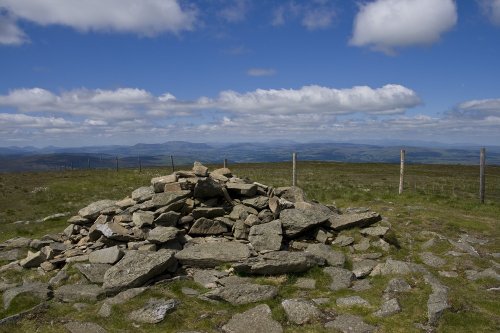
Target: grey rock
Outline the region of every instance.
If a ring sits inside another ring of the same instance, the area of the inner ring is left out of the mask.
[[[336,266],[343,267],[345,263],[345,255],[341,252],[333,250],[331,246],[323,244],[310,244],[305,251],[306,251],[324,259],[328,265],[332,266]]]
[[[213,288],[217,287],[217,283],[219,279],[224,277],[228,275],[228,273],[219,271],[214,269],[197,269],[193,270],[193,280],[197,283],[206,288]]]
[[[92,283],[96,283],[101,284],[104,282],[104,277],[105,273],[111,266],[110,264],[98,263],[80,263],[73,266]]]
[[[243,220],[238,220],[234,223],[233,228],[233,236],[237,239],[242,239],[247,240],[249,235],[250,230],[249,226],[245,224]]]
[[[418,272],[425,273],[426,271],[423,267],[417,264],[396,260],[389,259],[384,263],[378,264],[372,271],[370,274],[371,276],[382,275],[392,275],[390,274],[399,275],[405,275]]]
[[[152,206],[156,208],[167,206],[173,203],[183,199],[187,197],[191,194],[191,191],[187,190],[182,191],[168,192],[162,193],[158,193],[152,196]]]
[[[152,298],[141,308],[130,313],[128,317],[131,320],[135,322],[154,324],[158,323],[164,320],[165,316],[169,313],[173,312],[177,308],[180,303],[178,300],[172,299],[167,300],[163,299],[158,299]]]
[[[368,290],[372,288],[372,285],[370,279],[363,279],[359,280],[355,280],[352,285],[351,289],[358,292],[364,291]]]
[[[361,234],[367,236],[380,237],[385,235],[389,229],[388,227],[381,226],[377,226],[375,227],[370,227],[362,229],[360,231]]]
[[[115,205],[119,207],[121,209],[125,209],[134,205],[138,203],[134,200],[128,197],[126,198],[115,202]]]
[[[69,279],[69,277],[68,273],[64,270],[60,270],[56,275],[49,280],[49,285],[53,287],[56,286],[57,286],[63,283]]]
[[[284,332],[279,322],[272,319],[271,310],[267,304],[262,304],[240,314],[237,314],[232,317],[227,324],[222,327],[222,331],[226,333],[249,333],[250,327],[252,333],[280,333]]]
[[[188,233],[190,235],[217,235],[222,234],[228,232],[228,228],[225,224],[217,220],[213,220],[203,217],[198,218],[190,229]]]
[[[316,232],[315,239],[320,243],[325,244],[331,240],[333,236],[333,234],[327,231],[322,228],[318,228],[318,229]]]
[[[384,293],[392,294],[404,292],[407,292],[411,290],[411,286],[403,279],[399,278],[394,278],[389,281]]]
[[[233,208],[229,216],[232,220],[236,221],[237,220],[246,220],[246,219],[250,214],[257,215],[258,215],[258,213],[256,209],[240,204],[236,204]]]
[[[172,183],[177,182],[178,176],[175,174],[165,176],[157,177],[151,179],[151,184],[153,188],[156,193],[164,192],[165,185],[169,183]]]
[[[258,197],[249,198],[242,200],[243,204],[251,207],[259,211],[260,211],[268,207],[269,202],[269,198],[266,196],[256,196]]]
[[[253,184],[249,184],[233,183],[230,182],[226,184],[227,189],[231,195],[241,196],[248,197],[252,197],[256,195],[257,193],[257,186]]]
[[[430,252],[421,252],[419,256],[423,263],[429,266],[436,268],[438,268],[446,264],[446,260],[443,259],[437,256]]]
[[[134,287],[139,287],[152,278],[166,271],[175,271],[177,262],[174,256],[174,251],[163,249],[156,252],[142,251],[128,251],[121,260],[107,271],[104,277],[104,281],[103,288],[107,289],[116,290]]]
[[[246,304],[268,300],[277,296],[279,290],[275,286],[256,284],[246,283],[241,284],[229,284],[223,287],[217,288],[204,294],[207,298],[218,300],[223,300],[232,304],[233,305],[239,305]]]
[[[274,220],[274,221],[258,225],[253,225],[250,229],[248,239],[256,251],[276,251],[280,250],[282,243],[282,228],[280,220]]]
[[[316,288],[316,280],[315,280],[311,278],[304,278],[300,277],[302,278],[298,278],[294,286],[301,289],[310,289],[312,290]]]
[[[368,259],[362,259],[364,260],[352,262],[354,263],[353,264],[352,270],[357,279],[362,278],[363,278],[369,275],[373,269],[378,263],[376,261]]]
[[[2,243],[0,243],[0,249],[10,249],[21,248],[25,248],[29,246],[32,240],[32,239],[27,238],[23,237],[17,237],[9,239]]]
[[[236,272],[248,274],[267,275],[271,275],[293,273],[298,273],[306,271],[315,266],[325,264],[323,259],[306,252],[298,252],[278,251],[276,252],[269,252],[237,263],[232,266]]]
[[[368,301],[359,296],[348,296],[350,297],[345,297],[337,298],[336,302],[337,306],[342,307],[348,307],[357,306],[366,307],[370,307],[370,305]]]
[[[24,252],[18,249],[11,249],[13,250],[4,251],[0,251],[0,261],[4,260],[5,261],[14,261],[19,259],[23,257],[23,254]]]
[[[249,247],[244,244],[236,242],[217,242],[215,243],[204,243],[195,245],[185,248],[176,254],[175,256],[181,264],[195,267],[208,268],[217,266],[222,264],[240,261],[249,258],[251,254]]]
[[[181,290],[181,292],[185,295],[190,297],[197,296],[200,294],[199,291],[196,290],[191,288],[186,287],[182,287]]]
[[[63,302],[93,301],[97,301],[100,296],[104,294],[104,290],[97,285],[93,284],[71,284],[69,285],[64,285],[55,290],[54,295],[55,298]]]
[[[133,213],[132,217],[132,221],[135,226],[140,228],[152,226],[154,221],[154,213],[149,211],[138,211]]]
[[[459,276],[457,272],[451,271],[438,271],[438,274],[441,276],[449,278],[455,278]]]
[[[203,179],[199,179],[195,186],[194,191],[194,197],[203,199],[206,198],[220,197],[223,196],[222,186],[217,182],[210,178]]]
[[[323,269],[324,273],[328,274],[331,278],[332,282],[329,288],[334,291],[340,290],[342,289],[349,288],[355,279],[355,275],[350,271],[346,269],[338,267],[327,267]]]
[[[107,331],[103,328],[97,324],[92,322],[69,322],[63,325],[70,333],[107,333]]]
[[[385,317],[393,315],[397,313],[401,312],[401,308],[397,299],[395,297],[384,302],[379,310],[373,313],[374,316],[381,317]]]
[[[104,317],[109,317],[111,314],[113,305],[122,304],[144,292],[148,288],[144,287],[139,288],[133,288],[125,290],[121,292],[114,297],[108,298],[104,301],[98,313],[99,316]]]
[[[286,314],[289,321],[295,324],[300,325],[312,322],[321,318],[322,314],[320,310],[313,303],[309,301],[298,299],[286,299],[281,302],[281,306],[282,306]]]
[[[8,289],[3,292],[3,306],[5,310],[9,308],[12,301],[16,296],[23,294],[28,294],[36,297],[42,300],[47,300],[51,297],[52,293],[50,289],[48,284],[44,283],[36,282],[25,283],[25,284]]]
[[[178,229],[174,227],[167,227],[157,226],[148,233],[147,240],[151,242],[152,243],[166,243],[170,241],[175,240],[179,235],[181,231]]]
[[[355,227],[365,227],[375,223],[381,220],[381,216],[377,213],[373,212],[367,212],[365,213],[348,213],[340,215],[332,215],[329,220],[330,226],[333,229],[338,231]]]
[[[192,170],[195,175],[201,177],[207,177],[208,175],[208,168],[203,165],[202,163],[195,161]]]
[[[437,279],[430,275],[425,275],[424,277],[427,283],[431,285],[432,292],[429,296],[427,304],[427,309],[428,321],[429,325],[436,325],[445,310],[450,308],[448,301],[448,288],[439,282]]]
[[[30,251],[28,251],[27,257],[21,260],[19,263],[22,267],[27,268],[31,268],[40,266],[47,258],[45,254],[43,252],[39,251],[34,253]]]
[[[362,238],[357,244],[353,245],[353,248],[357,251],[364,251],[368,250],[370,246],[370,242],[369,239],[365,238]]]
[[[279,197],[293,203],[299,202],[303,202],[307,200],[305,193],[302,189],[296,186],[291,186],[293,187],[279,187],[275,189],[275,194]]]
[[[141,203],[145,201],[150,200],[153,196],[155,192],[153,188],[154,187],[148,186],[146,187],[142,187],[138,188],[132,192],[131,197],[132,199],[138,203]]]
[[[500,280],[500,275],[496,273],[496,272],[493,268],[489,268],[479,272],[473,270],[469,270],[465,271],[466,275],[466,278],[471,281],[475,281],[481,279],[489,278],[491,279]]]
[[[200,208],[196,208],[192,211],[192,215],[194,219],[198,219],[202,217],[211,219],[217,217],[224,216],[225,212],[223,208],[219,207],[198,207]]]
[[[117,262],[123,257],[124,253],[118,246],[114,246],[112,247],[106,248],[99,250],[97,250],[89,254],[89,261],[92,263],[109,264],[113,265]]]
[[[104,236],[109,239],[120,241],[128,241],[136,239],[129,230],[117,223],[110,222],[108,223],[94,225],[96,230],[100,232]]]
[[[83,208],[79,210],[78,215],[85,219],[89,219],[90,220],[95,219],[102,213],[100,212],[110,208],[116,207],[115,205],[115,201],[111,200],[99,200],[101,201],[94,202]]]
[[[284,235],[290,238],[296,237],[303,233],[320,225],[324,224],[328,220],[329,216],[321,212],[311,210],[285,209],[280,214],[280,220],[282,224]]]
[[[256,225],[261,224],[261,222],[257,215],[250,214],[245,220],[244,223],[250,227],[253,227],[251,226]]]
[[[361,317],[353,315],[347,314],[342,314],[337,316],[334,321],[329,322],[325,324],[325,328],[334,328],[338,330],[343,333],[370,333],[374,331],[376,327],[365,323]]]
[[[312,300],[315,304],[320,305],[326,304],[330,302],[330,299],[325,297],[320,297],[322,298],[316,298],[312,299]]]
[[[175,227],[178,223],[181,216],[181,214],[177,212],[173,211],[167,211],[169,212],[161,213],[154,221],[154,223],[158,226],[171,227]]]
[[[475,248],[468,243],[463,241],[454,241],[450,239],[447,240],[450,242],[450,243],[456,250],[461,251],[476,257],[479,257],[479,253],[477,252]]]
[[[332,243],[332,245],[336,245],[342,247],[350,245],[354,243],[354,238],[349,236],[341,235],[339,235]]]

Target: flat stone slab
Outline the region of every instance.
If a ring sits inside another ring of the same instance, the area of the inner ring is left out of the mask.
[[[217,287],[217,282],[222,278],[228,276],[228,273],[219,271],[214,269],[195,269],[193,272],[193,280],[197,283],[206,288],[212,289]]]
[[[341,252],[333,250],[331,246],[324,244],[310,244],[305,251],[313,254],[324,259],[328,265],[332,266],[336,266],[343,267],[345,263],[345,255]]]
[[[385,263],[377,264],[370,274],[372,276],[381,275],[385,276],[386,275],[406,275],[419,272],[422,273],[426,273],[426,270],[420,265],[408,262],[389,259]]]
[[[367,212],[363,213],[348,213],[340,215],[334,215],[330,217],[329,222],[331,228],[338,231],[355,227],[366,227],[379,221],[382,219],[378,213],[374,212]]]
[[[334,291],[349,288],[355,279],[355,275],[350,271],[346,269],[338,267],[327,267],[323,269],[323,272],[327,274],[331,277],[332,281],[329,288]]]
[[[155,208],[166,206],[184,198],[188,197],[191,193],[191,191],[185,190],[181,191],[170,192],[158,193],[152,196],[152,206]]]
[[[217,235],[222,234],[228,232],[227,226],[223,223],[217,220],[213,220],[205,217],[199,217],[195,222],[190,229],[188,233],[190,235]]]
[[[380,237],[385,235],[389,229],[389,227],[380,226],[376,226],[374,227],[370,227],[362,229],[360,231],[361,234],[367,236]]]
[[[36,297],[42,300],[47,300],[51,297],[52,293],[50,289],[48,284],[39,282],[33,282],[31,283],[26,283],[20,286],[15,286],[4,291],[3,294],[3,305],[4,309],[8,309],[13,299],[19,295],[24,294],[28,294]]]
[[[287,316],[289,322],[299,325],[310,323],[321,318],[323,313],[319,310],[313,302],[305,300],[299,299],[286,299],[281,302],[281,306],[282,306]]]
[[[366,307],[370,307],[370,305],[368,301],[359,296],[351,296],[349,297],[345,297],[337,298],[336,302],[337,306],[342,307],[348,307],[357,306]]]
[[[174,256],[175,251],[171,250],[163,249],[156,252],[144,251],[128,251],[123,258],[106,272],[104,278],[103,288],[108,289],[121,289],[135,287],[139,287],[152,278],[166,271],[175,271],[177,266],[177,262]]]
[[[100,215],[101,211],[103,211],[110,208],[115,207],[115,201],[113,200],[99,200],[101,201],[94,202],[83,208],[79,210],[78,215],[85,219],[95,219]]]
[[[233,266],[236,272],[249,274],[266,275],[274,275],[292,273],[298,273],[306,271],[315,266],[324,264],[324,260],[312,254],[305,252],[298,252],[279,251],[275,252],[271,252],[251,258],[235,264]]]
[[[323,224],[328,220],[330,216],[320,211],[311,210],[289,209],[284,209],[280,214],[280,220],[282,224],[283,230],[284,235],[289,238],[293,238],[298,236],[305,232]]]
[[[24,257],[24,252],[18,249],[11,249],[13,250],[4,251],[0,251],[0,261],[4,261],[2,260],[9,261],[14,261],[20,259]]]
[[[121,250],[118,246],[114,246],[112,247],[106,248],[99,250],[97,250],[89,254],[89,262],[94,263],[106,264],[110,264],[112,265],[119,261],[123,256],[124,254],[123,250]]]
[[[329,322],[325,324],[325,328],[334,328],[338,330],[343,333],[370,333],[374,331],[376,327],[365,323],[361,317],[353,315],[347,314],[342,314],[337,316],[334,321]]]
[[[178,236],[180,234],[181,230],[174,227],[169,227],[157,226],[149,232],[147,236],[147,240],[154,244],[166,243],[170,241],[175,240]]]
[[[154,324],[158,323],[164,320],[165,316],[169,313],[174,311],[175,309],[180,303],[178,300],[172,299],[167,300],[163,299],[158,299],[152,298],[141,308],[130,313],[128,317],[131,320],[135,322]]]
[[[121,292],[114,297],[108,298],[104,301],[98,313],[102,317],[109,317],[111,314],[113,305],[121,304],[137,296],[149,288],[145,287],[142,287],[140,288],[133,288],[125,290]]]
[[[436,268],[438,268],[446,264],[446,260],[443,259],[430,252],[423,252],[419,254],[419,256],[423,263],[429,266]]]
[[[54,295],[55,298],[63,302],[68,302],[91,301],[97,301],[100,296],[104,294],[104,290],[100,286],[93,284],[74,284],[70,285],[64,285],[55,290]]]
[[[177,253],[175,256],[182,265],[204,268],[212,268],[225,263],[230,263],[244,260],[250,257],[251,253],[249,248],[247,245],[237,242],[215,242],[213,243],[206,243],[198,244],[185,248]]]
[[[64,327],[71,333],[107,333],[107,331],[96,323],[88,322],[71,322],[64,324]]]
[[[278,292],[278,288],[274,286],[246,283],[241,284],[232,284],[216,289],[204,294],[208,298],[216,300],[223,300],[232,304],[233,305],[239,305],[263,301],[271,299],[277,296]]]
[[[104,276],[107,270],[112,267],[110,264],[83,263],[82,263],[80,263],[73,266],[92,283],[97,283],[102,284],[104,281]]]
[[[271,310],[268,305],[262,304],[240,314],[234,315],[229,321],[229,322],[222,327],[222,331],[226,333],[250,333],[250,329],[252,333],[282,333],[283,329],[279,322],[272,319]]]

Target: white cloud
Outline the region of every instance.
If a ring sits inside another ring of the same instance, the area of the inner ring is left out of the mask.
[[[347,89],[337,89],[312,85],[314,86],[305,86],[299,89],[274,89],[266,90],[260,89],[242,94],[232,91],[222,91],[217,99],[212,101],[213,105],[225,110],[240,112],[256,111],[281,114],[315,113],[345,114],[359,112],[378,114],[387,114],[402,113],[408,108],[416,106],[421,103],[420,99],[414,91],[400,85],[388,85],[375,89],[365,86],[358,86]]]
[[[252,68],[247,71],[247,75],[256,77],[265,76],[272,76],[276,74],[276,70],[271,68]]]
[[[500,26],[500,0],[480,0],[480,3],[485,14],[491,21],[493,24],[498,25]]]
[[[178,0],[84,0],[0,0],[0,8],[5,10],[14,17],[30,21],[40,25],[62,25],[71,27],[80,31],[95,31],[136,33],[142,36],[154,36],[163,32],[176,33],[194,29],[198,12],[192,7],[182,7]]]
[[[336,12],[330,0],[317,0],[315,1],[311,1],[300,3],[294,1],[290,1],[275,8],[273,11],[271,24],[274,26],[280,26],[285,25],[287,21],[298,19],[305,28],[312,31],[313,30],[326,29],[332,25]]]
[[[76,123],[63,119],[65,118],[47,117],[35,117],[23,114],[18,114],[0,113],[0,123],[3,128],[20,127],[40,128],[47,127],[52,127],[65,128],[72,127]]]
[[[370,46],[377,50],[392,54],[395,48],[417,45],[426,45],[431,44],[439,40],[442,34],[453,28],[457,21],[457,9],[454,0],[377,0],[375,1],[360,5],[360,9],[355,19],[353,34],[349,44],[356,46]]]
[[[484,99],[480,100],[472,100],[461,103],[454,109],[447,113],[448,116],[456,118],[465,118],[486,119],[489,117],[500,117],[500,99]]]
[[[220,10],[219,15],[221,17],[227,21],[232,23],[244,21],[247,13],[249,9],[249,5],[248,0],[233,0],[230,5]]]
[[[0,44],[7,45],[20,45],[29,42],[29,40],[25,33],[18,27],[16,25],[13,19],[6,16],[1,15],[0,11]]]

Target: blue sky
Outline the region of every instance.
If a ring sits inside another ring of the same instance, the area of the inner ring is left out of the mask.
[[[410,140],[487,145],[499,145],[500,136],[500,0],[379,0],[361,1],[339,0],[282,1],[218,0],[208,1],[164,0],[0,0],[0,146],[50,145],[67,146],[150,143],[178,140],[201,142],[269,141],[274,139],[373,142],[380,140]]]

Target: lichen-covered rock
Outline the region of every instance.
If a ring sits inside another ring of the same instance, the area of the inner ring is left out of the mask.
[[[324,264],[324,259],[318,257],[306,252],[276,251],[278,252],[271,252],[244,260],[233,265],[236,272],[248,274],[265,275],[271,275],[293,273],[298,273],[306,271],[313,267]]]
[[[252,226],[249,231],[248,239],[256,251],[276,251],[280,250],[282,243],[282,228],[280,220],[274,220],[274,221],[262,224]]]
[[[95,219],[102,213],[100,212],[110,208],[115,207],[115,201],[113,200],[99,200],[101,201],[94,202],[83,208],[79,210],[78,215],[85,219]]]
[[[280,220],[282,224],[284,235],[287,237],[292,238],[296,237],[305,232],[323,224],[329,219],[329,215],[319,211],[310,210],[290,209],[284,209],[280,214]]]
[[[230,263],[244,260],[250,257],[251,253],[249,247],[244,244],[236,242],[218,242],[214,243],[204,243],[195,245],[185,248],[177,253],[175,256],[181,264],[194,267],[207,268],[212,268],[225,263]]]
[[[240,314],[234,315],[229,322],[222,327],[222,331],[226,333],[247,333],[251,331],[253,333],[282,333],[283,330],[280,324],[271,317],[271,310],[268,305],[262,304]]]
[[[162,299],[158,299],[152,298],[141,308],[130,313],[128,317],[131,320],[135,322],[154,324],[158,323],[164,320],[165,317],[168,313],[173,312],[180,303],[178,300],[172,299],[166,300]]]
[[[213,290],[205,294],[206,297],[217,300],[223,300],[232,304],[233,305],[239,305],[263,301],[271,299],[277,296],[278,290],[275,286],[247,283],[240,284],[230,284]]]
[[[301,325],[312,322],[321,318],[322,314],[320,310],[315,306],[315,304],[309,301],[298,299],[287,299],[281,302],[281,304],[286,314],[289,321],[297,325]]]

